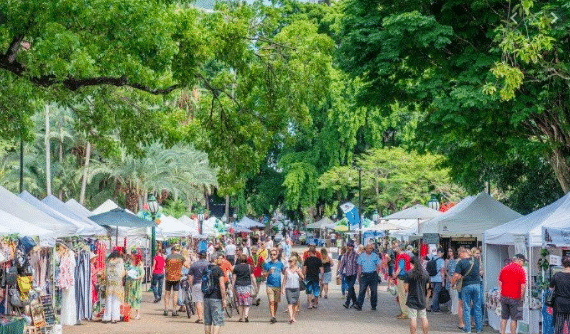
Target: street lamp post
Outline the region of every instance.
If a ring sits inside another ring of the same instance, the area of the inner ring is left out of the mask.
[[[362,206],[361,181],[362,173],[362,168],[358,167],[359,175],[359,180],[358,184],[359,188],[359,235],[360,244],[363,244],[362,235],[362,219],[363,215]]]
[[[376,209],[373,214],[372,218],[374,222],[374,224],[378,224],[379,216],[378,212]]]
[[[199,223],[199,234],[202,235],[203,233],[203,225],[204,215],[203,213],[199,213],[198,215]]]
[[[156,198],[153,194],[148,195],[147,203],[152,217],[152,221],[155,222],[156,218],[156,215],[158,211],[158,202]],[[151,236],[151,257],[153,260],[156,255],[156,230],[155,223],[152,227]]]

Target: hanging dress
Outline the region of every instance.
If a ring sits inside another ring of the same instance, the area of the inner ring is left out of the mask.
[[[59,269],[59,281],[58,286],[62,291],[61,314],[61,325],[75,325],[77,321],[76,299],[75,292],[75,269],[76,263],[74,254],[71,250],[67,250],[61,258]]]

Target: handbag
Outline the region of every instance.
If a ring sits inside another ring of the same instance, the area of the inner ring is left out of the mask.
[[[299,280],[299,289],[300,291],[304,291],[306,288],[306,284],[304,280]]]
[[[547,307],[554,307],[555,295],[555,290],[550,290],[549,288],[546,292],[544,303]]]
[[[472,259],[471,264],[471,265],[469,269],[463,277],[457,281],[454,287],[456,290],[460,291],[462,290],[463,282],[464,277],[470,274],[473,268],[475,262]]]
[[[444,287],[443,287],[440,292],[438,298],[438,300],[440,304],[444,304],[450,301],[451,299],[451,297],[449,291]]]

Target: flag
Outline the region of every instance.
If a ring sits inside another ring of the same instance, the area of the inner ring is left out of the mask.
[[[344,213],[351,226],[351,229],[359,226],[359,219],[358,208],[353,204],[349,202],[346,202],[340,206],[341,209]]]

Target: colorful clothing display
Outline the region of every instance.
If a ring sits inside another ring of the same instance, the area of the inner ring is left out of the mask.
[[[132,307],[130,308],[135,310],[140,309],[142,297],[142,279],[144,275],[144,270],[141,263],[137,266],[129,266],[128,273],[125,286],[126,302]]]

